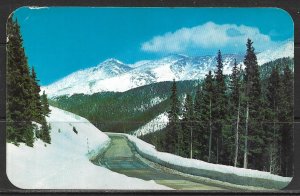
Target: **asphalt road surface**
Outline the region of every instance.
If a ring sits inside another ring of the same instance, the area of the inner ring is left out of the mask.
[[[177,190],[236,190],[238,189],[215,183],[211,183],[203,182],[203,180],[196,179],[183,175],[173,172],[168,169],[149,161],[148,162],[153,164],[148,164],[136,151],[133,145],[129,142],[127,138],[121,135],[112,134],[114,135],[109,135],[111,139],[111,143],[105,152],[100,155],[94,160],[94,164],[100,165],[105,167],[111,170],[125,175],[131,177],[139,178],[145,180],[153,180],[159,184],[164,185]]]

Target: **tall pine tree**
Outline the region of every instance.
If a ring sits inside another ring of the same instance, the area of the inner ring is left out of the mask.
[[[279,157],[279,136],[278,127],[279,129],[278,118],[280,101],[280,97],[282,93],[280,91],[282,90],[280,78],[278,68],[276,67],[272,69],[272,72],[268,80],[267,93],[266,92],[267,103],[268,116],[269,124],[268,122],[266,127],[265,125],[266,130],[264,130],[267,134],[268,146],[269,168],[269,172],[271,173],[278,174],[280,168]]]
[[[178,136],[180,136],[179,134],[181,131],[180,121],[179,119],[180,105],[179,107],[180,101],[179,103],[177,92],[177,88],[175,80],[173,80],[173,83],[171,89],[171,94],[170,98],[171,102],[171,108],[169,112],[168,113],[169,122],[166,129],[165,140],[165,150],[168,152],[178,154],[179,149],[178,142]]]
[[[281,78],[282,83],[281,88],[282,86],[281,93],[281,101],[279,107],[280,111],[278,117],[280,127],[279,128],[279,132],[281,140],[280,145],[281,153],[280,151],[281,172],[280,174],[284,176],[293,176],[293,145],[294,137],[293,139],[294,122],[293,124],[294,118],[293,110],[294,106],[294,83],[293,74],[290,68],[285,64],[284,72]]]
[[[214,83],[212,73],[210,70],[208,74],[207,74],[203,84],[203,88],[202,93],[203,93],[201,114],[201,121],[203,129],[204,134],[202,135],[207,135],[208,137],[207,145],[205,145],[207,148],[206,153],[207,151],[207,161],[211,163],[213,156],[212,148],[213,136],[213,120],[212,113],[214,97],[213,98]]]
[[[227,110],[227,104],[226,89],[225,78],[223,72],[223,65],[221,52],[219,49],[217,56],[217,69],[215,73],[215,81],[216,83],[214,91],[215,102],[214,103],[214,108],[213,112],[215,128],[216,150],[216,162],[219,163],[219,161],[223,160],[224,147],[223,146],[223,132],[225,127]]]
[[[249,39],[247,40],[246,49],[247,47],[246,54],[244,59],[245,71],[245,77],[244,75],[245,82],[245,86],[246,110],[245,129],[244,142],[245,140],[244,147],[244,168],[253,168],[262,169],[261,166],[262,165],[261,160],[262,151],[261,147],[263,143],[262,137],[263,131],[261,125],[261,109],[262,100],[261,85],[259,69],[255,52],[252,41]]]
[[[32,103],[31,101],[32,109],[31,107],[33,117],[33,121],[40,123],[44,120],[44,116],[42,112],[41,98],[40,93],[40,86],[38,85],[39,79],[38,81],[36,73],[33,66],[31,72],[31,76],[32,94]]]
[[[7,34],[8,38],[7,49],[7,115],[8,119],[7,130],[7,140],[17,145],[21,142],[25,143],[29,146],[33,146],[34,141],[34,137],[32,120],[33,116],[32,111],[32,96],[33,92],[31,87],[32,87],[31,79],[28,65],[27,60],[23,46],[23,42],[20,31],[20,28],[17,22],[13,20],[13,16],[11,16],[8,21],[7,26]]]
[[[180,148],[181,148],[180,152],[182,152],[182,156],[192,158],[193,154],[193,139],[194,119],[194,109],[192,96],[189,94],[187,94],[186,97],[184,105],[183,115],[182,124],[182,131],[181,129],[182,135],[182,142],[180,142]]]
[[[45,117],[50,115],[51,109],[50,111],[49,106],[47,96],[45,93],[45,91],[43,91],[43,93],[41,97],[41,110],[43,117],[41,123],[40,138],[45,142],[50,144],[51,143],[50,130],[50,125],[47,124]]]
[[[234,64],[231,75],[230,76],[230,87],[231,91],[230,98],[230,105],[232,113],[231,112],[232,128],[235,132],[234,137],[234,166],[237,167],[238,163],[238,157],[240,141],[240,129],[239,131],[241,115],[240,117],[241,109],[241,71],[238,67],[237,63],[235,58]]]
[[[194,130],[193,134],[195,139],[193,142],[194,147],[193,150],[194,157],[201,160],[207,160],[207,143],[208,135],[206,131],[205,132],[205,127],[201,117],[202,113],[202,108],[204,108],[202,98],[203,100],[203,95],[202,91],[201,86],[202,85],[198,84],[195,97],[194,106]]]

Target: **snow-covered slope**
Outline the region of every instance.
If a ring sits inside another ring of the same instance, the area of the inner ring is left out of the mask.
[[[258,54],[257,55],[258,64],[261,65],[268,62],[273,61],[279,58],[288,57],[294,57],[294,43],[290,41],[284,44],[277,48],[274,48],[274,50],[267,50]]]
[[[216,60],[215,56],[208,56],[190,57],[183,55],[174,54],[157,60],[143,60],[130,65],[126,65],[115,59],[110,59],[97,66],[76,72],[48,86],[42,87],[46,92],[49,97],[56,97],[62,95],[70,95],[78,93],[91,94],[98,92],[111,91],[123,92],[133,88],[153,83],[165,81],[171,81],[174,79],[178,81],[183,80],[195,80],[202,79],[207,74],[209,70],[214,70],[216,65]],[[293,42],[287,42],[280,47],[258,53],[257,58],[260,65],[264,63],[284,57],[294,57],[294,49]],[[230,74],[235,58],[238,64],[242,63],[245,55],[238,55],[232,54],[230,55],[223,55],[224,73]]]
[[[133,131],[132,135],[139,137],[147,134],[162,130],[163,129],[166,127],[169,120],[168,121],[168,116],[166,112],[163,113],[159,115],[143,126],[134,131]]]
[[[51,98],[63,95],[70,95],[78,93],[91,94],[98,92],[108,91],[123,92],[136,87],[163,81],[172,81],[173,79],[180,80],[187,80],[200,79],[206,75],[209,69],[214,69],[216,62],[215,56],[189,57],[181,55],[171,55],[158,60],[148,61],[141,61],[131,65],[118,64],[118,68],[122,65],[122,68],[127,67],[116,74],[105,74],[110,71],[96,68],[90,68],[73,73],[66,77],[48,86],[42,87],[42,90],[45,90],[46,94]],[[242,60],[242,56],[236,55],[224,55],[224,70],[227,74],[231,69],[235,57],[240,63]],[[105,64],[106,68],[110,67],[115,70],[117,60],[109,60],[99,65]],[[110,62],[112,66],[108,66]]]
[[[61,110],[57,108],[51,107],[52,112],[47,120],[51,125],[51,144],[45,144],[40,140],[35,141],[33,148],[26,146],[22,144],[18,147],[9,143],[7,145],[7,176],[14,185],[20,188],[27,189],[168,189],[168,188],[157,184],[153,181],[146,181],[125,176],[111,171],[105,168],[93,164],[88,160],[106,146],[110,140],[107,135],[100,131],[85,119],[71,113]],[[75,127],[79,134],[73,133],[73,127]]]

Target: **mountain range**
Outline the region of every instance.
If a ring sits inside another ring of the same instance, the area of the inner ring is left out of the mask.
[[[58,97],[64,95],[70,96],[74,94],[92,94],[100,92],[123,92],[138,87],[159,82],[177,80],[175,81],[194,80],[201,80],[207,74],[209,70],[214,70],[216,65],[216,60],[215,56],[198,56],[194,57],[178,54],[173,54],[156,60],[145,60],[137,62],[133,64],[126,64],[116,59],[108,59],[96,66],[77,71],[47,86],[43,86],[42,88],[50,98]],[[273,50],[268,50],[257,54],[258,64],[261,65],[267,62],[273,61],[280,58],[287,57],[294,57],[294,43],[290,41]],[[235,59],[239,65],[243,65],[244,54],[225,54],[223,56],[224,74],[230,74]]]

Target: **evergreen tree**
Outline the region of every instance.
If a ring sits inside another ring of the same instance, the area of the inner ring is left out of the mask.
[[[293,176],[293,143],[293,137],[294,123],[293,125],[294,117],[293,113],[294,103],[294,84],[293,75],[291,70],[288,65],[286,65],[283,74],[281,78],[282,83],[280,92],[281,98],[279,109],[280,111],[278,117],[279,117],[278,121],[281,122],[280,124],[279,132],[281,140],[280,143],[280,151],[281,149],[280,155],[281,171],[280,175],[287,176]]]
[[[240,70],[238,67],[236,60],[235,60],[231,75],[230,76],[230,88],[231,90],[230,103],[232,113],[231,114],[231,118],[233,122],[233,126],[232,126],[235,131],[234,138],[235,138],[234,145],[234,165],[236,168],[238,163],[239,143],[240,135],[239,131],[240,123],[241,115],[240,117],[241,109],[241,79]]]
[[[196,159],[207,160],[207,141],[208,137],[206,132],[205,131],[201,117],[202,113],[202,107],[204,108],[202,101],[203,96],[200,83],[198,84],[195,97],[194,106],[194,130],[193,134],[195,139],[193,142],[194,146],[193,151],[194,157],[198,158]]]
[[[32,100],[31,104],[32,108],[31,107],[33,117],[33,121],[40,123],[43,121],[44,117],[43,113],[42,112],[41,98],[40,93],[40,87],[38,84],[39,79],[38,81],[37,78],[36,73],[33,66],[31,72],[31,76],[32,94]]]
[[[192,158],[193,154],[193,138],[194,118],[194,113],[193,100],[191,95],[187,93],[184,105],[183,116],[182,122],[181,139],[178,144],[180,148],[180,152],[182,152],[178,154],[181,156],[188,157]]]
[[[33,146],[34,138],[32,119],[33,116],[31,108],[33,91],[32,93],[31,79],[28,65],[27,60],[23,46],[23,42],[20,31],[20,28],[17,22],[13,20],[13,16],[11,16],[8,21],[7,26],[8,31],[7,56],[7,115],[9,122],[7,128],[7,140],[17,145],[21,142],[25,143],[29,146]]]
[[[255,52],[252,41],[248,38],[246,46],[247,48],[244,61],[245,69],[245,77],[244,75],[245,83],[245,88],[246,110],[245,129],[244,142],[245,140],[244,149],[244,168],[251,168],[262,169],[261,166],[262,165],[261,160],[262,151],[261,147],[264,141],[262,139],[263,135],[263,131],[261,125],[261,110],[262,100],[261,85],[259,69]]]
[[[40,139],[49,144],[51,144],[50,127],[51,129],[50,125],[47,124],[46,120],[43,120],[41,123],[42,127],[41,125],[40,135]]]
[[[41,97],[42,112],[43,116],[49,116],[49,115],[51,111],[49,108],[49,102],[48,104],[47,94],[46,96],[45,91],[43,91],[43,93]]]
[[[203,128],[203,135],[207,135],[208,140],[206,146],[205,144],[207,150],[201,149],[202,150],[207,153],[207,161],[211,163],[213,154],[212,156],[213,128],[212,108],[213,106],[213,92],[214,88],[212,72],[210,70],[204,81],[202,92],[203,94],[201,112],[201,121]]]
[[[178,136],[180,136],[181,129],[179,117],[180,108],[179,104],[180,104],[178,99],[176,83],[174,79],[173,82],[171,90],[172,92],[170,99],[171,101],[171,109],[168,113],[169,122],[167,126],[165,140],[165,150],[168,152],[178,154],[179,148],[177,144],[178,142]]]
[[[268,145],[269,165],[269,172],[271,173],[278,174],[280,165],[279,164],[279,151],[278,147],[279,143],[278,126],[278,118],[280,101],[280,97],[282,93],[280,91],[282,90],[280,78],[278,68],[276,67],[274,68],[273,68],[272,72],[268,80],[267,92],[266,96],[267,100],[267,108],[269,111],[268,120],[273,123],[268,123],[268,126],[265,126],[267,130],[265,130],[268,134],[266,138],[268,139]]]
[[[215,130],[216,136],[215,134],[216,144],[216,162],[218,163],[223,160],[224,156],[223,136],[223,132],[225,127],[227,110],[227,104],[226,89],[225,78],[223,72],[223,65],[221,52],[219,49],[217,56],[217,70],[215,73],[215,81],[216,83],[214,91],[214,96],[215,98],[213,114],[214,118]],[[226,156],[225,159],[227,158]]]

